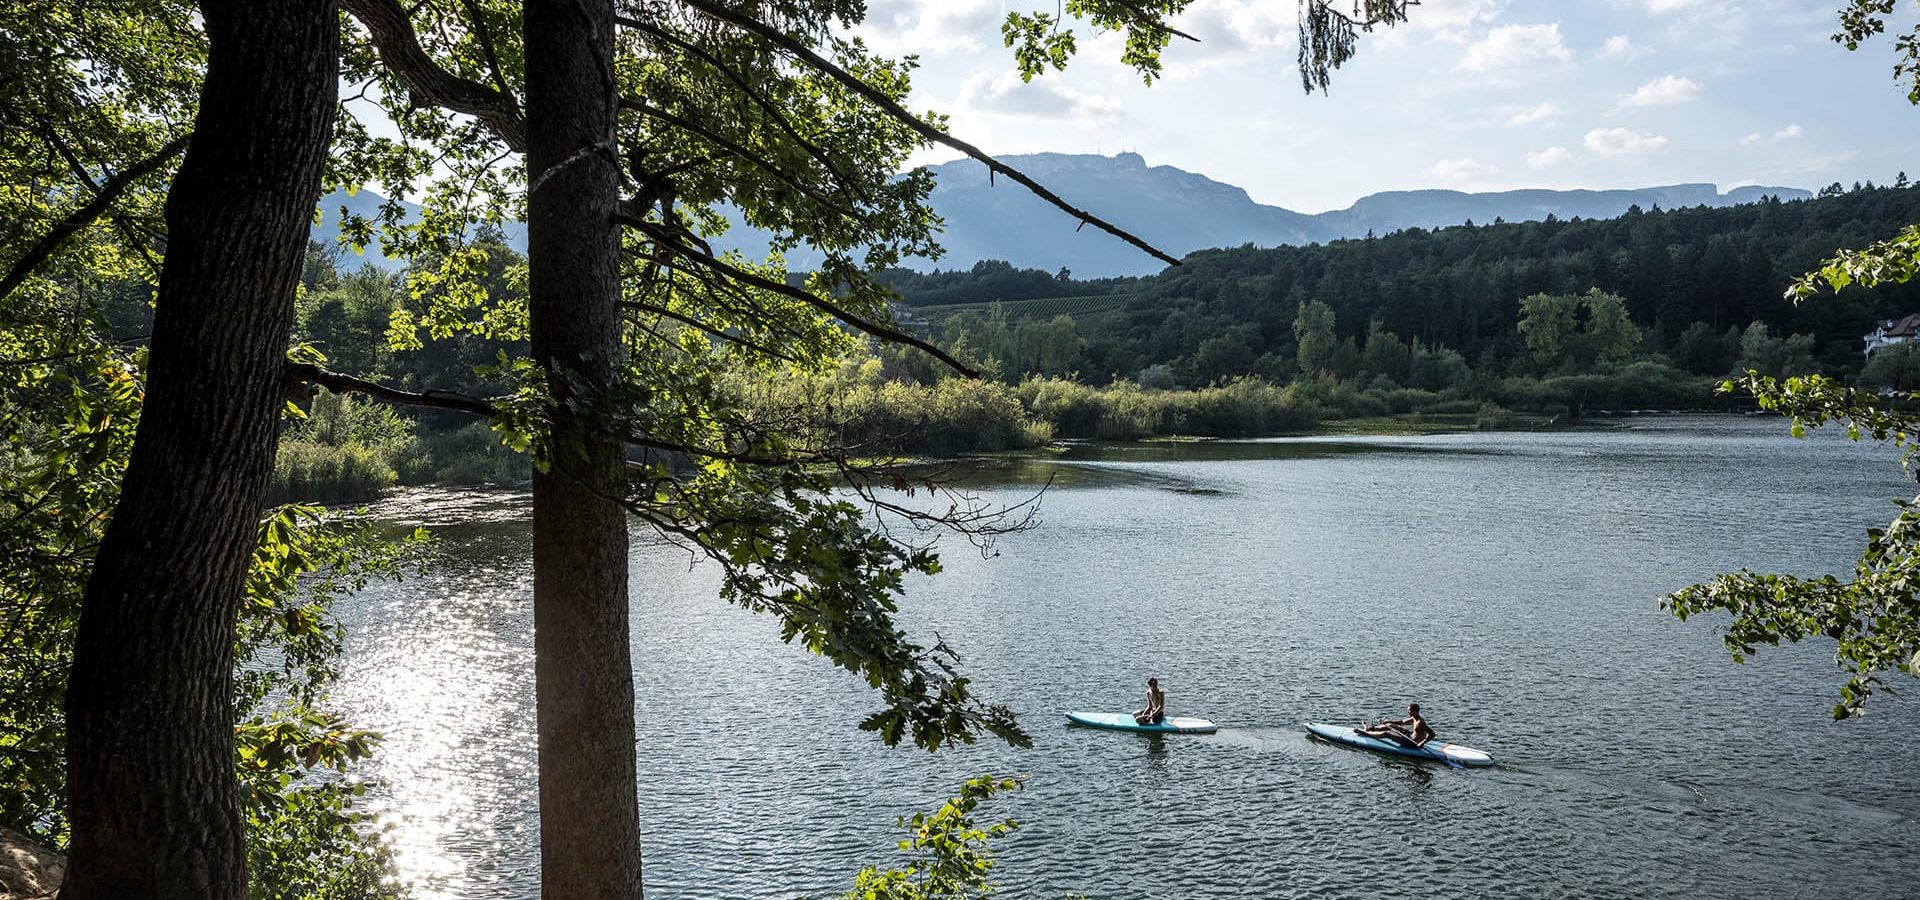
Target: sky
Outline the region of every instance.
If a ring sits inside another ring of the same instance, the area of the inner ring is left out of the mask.
[[[879,52],[919,57],[911,108],[947,113],[953,133],[995,154],[1140,152],[1150,165],[1171,165],[1245,188],[1256,201],[1306,212],[1343,208],[1364,194],[1401,189],[1622,188],[1686,182],[1816,188],[1833,182],[1890,181],[1904,168],[1920,178],[1920,114],[1893,79],[1893,39],[1882,35],[1853,53],[1830,41],[1841,0],[1428,0],[1412,8],[1409,23],[1363,36],[1358,57],[1336,73],[1329,95],[1306,95],[1297,76],[1295,0],[1198,0],[1174,22],[1202,42],[1175,41],[1165,55],[1165,77],[1150,87],[1119,61],[1118,35],[1092,37],[1082,24],[1079,53],[1067,70],[1022,83],[999,37],[999,24],[1008,9],[1056,9],[988,0],[870,0],[868,20],[854,31]],[[1911,28],[1914,4],[1903,3],[1889,30]],[[932,150],[914,162],[940,162],[958,154]]]

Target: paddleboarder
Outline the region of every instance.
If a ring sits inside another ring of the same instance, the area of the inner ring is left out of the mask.
[[[1407,747],[1419,748],[1436,735],[1421,715],[1418,703],[1410,703],[1407,708],[1407,718],[1381,721],[1356,730],[1360,734],[1376,738],[1393,741]]]
[[[1147,679],[1146,707],[1133,713],[1136,723],[1142,725],[1161,724],[1165,717],[1165,696],[1154,676]]]

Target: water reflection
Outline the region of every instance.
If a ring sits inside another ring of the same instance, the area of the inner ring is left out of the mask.
[[[1145,742],[1145,757],[1147,764],[1147,771],[1149,775],[1163,778],[1167,775],[1168,757],[1167,736],[1162,734],[1149,733],[1141,735]]]

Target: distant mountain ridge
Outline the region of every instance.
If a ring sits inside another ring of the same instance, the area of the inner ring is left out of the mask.
[[[1791,187],[1745,186],[1722,193],[1714,183],[1695,183],[1612,190],[1562,190],[1528,189],[1480,193],[1445,190],[1390,191],[1364,196],[1346,209],[1308,214],[1255,202],[1244,189],[1171,166],[1149,166],[1139,154],[1102,155],[1042,153],[1002,158],[1076,204],[1177,256],[1213,247],[1299,245],[1388,233],[1408,228],[1557,218],[1615,218],[1636,205],[1646,209],[1738,205],[1776,196],[1785,201],[1810,198],[1810,191]],[[969,159],[931,166],[938,182],[929,202],[947,223],[941,242],[948,252],[938,261],[912,260],[913,269],[966,268],[984,259],[1004,260],[1016,266],[1052,270],[1065,267],[1081,278],[1150,274],[1162,268],[1159,262],[1097,229],[1078,228],[1076,220],[1004,179],[989,181],[987,168]],[[322,200],[324,219],[314,232],[318,240],[338,236],[338,205],[364,212],[381,201],[364,190],[350,199],[338,191]],[[765,252],[768,236],[738,223],[718,244],[758,256]],[[789,264],[804,268],[816,261],[800,251],[788,254]],[[524,225],[508,227],[509,241],[524,249]],[[393,265],[373,247],[366,258],[380,265]]]
[[[1787,187],[1749,186],[1722,193],[1713,183],[1681,184],[1617,190],[1559,190],[1529,189],[1482,193],[1441,190],[1392,191],[1364,196],[1345,209],[1311,215],[1255,202],[1243,189],[1170,166],[1149,166],[1139,154],[1122,153],[1112,157],[1047,153],[1003,158],[1061,195],[1176,256],[1211,247],[1297,245],[1382,234],[1413,227],[1432,228],[1475,222],[1543,220],[1546,216],[1614,219],[1636,204],[1645,209],[1737,205],[1776,195],[1783,200],[1809,199],[1810,191]],[[950,252],[937,265],[961,269],[980,259],[1003,259],[1017,266],[1052,270],[1065,265],[1081,278],[1149,274],[1162,267],[1154,260],[1094,229],[1074,230],[1075,220],[1009,183],[990,184],[985,167],[968,159],[932,167],[939,180],[931,204],[948,222],[942,242]]]

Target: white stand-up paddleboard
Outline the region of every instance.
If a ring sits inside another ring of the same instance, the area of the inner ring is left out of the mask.
[[[1071,723],[1094,728],[1145,733],[1210,734],[1217,731],[1217,724],[1205,719],[1188,717],[1167,717],[1161,723],[1144,725],[1137,723],[1130,713],[1069,712],[1065,715]]]
[[[1426,759],[1461,766],[1483,767],[1493,765],[1494,759],[1485,752],[1470,747],[1433,740],[1416,748],[1362,734],[1351,727],[1309,722],[1304,725],[1309,733],[1330,741],[1361,749],[1418,759]]]

